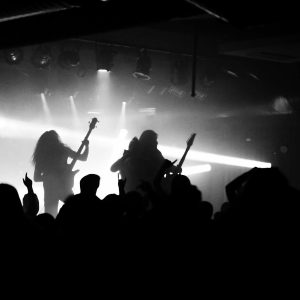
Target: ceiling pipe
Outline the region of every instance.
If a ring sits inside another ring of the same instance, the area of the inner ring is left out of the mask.
[[[196,90],[195,92],[196,86],[196,76],[197,62],[197,58],[198,40],[198,32],[197,27],[195,24],[194,31],[193,48],[193,54],[192,71],[192,85],[191,96],[194,97],[196,96]]]

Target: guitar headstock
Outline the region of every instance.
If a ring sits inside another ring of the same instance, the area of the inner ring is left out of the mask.
[[[196,135],[196,133],[195,133],[191,134],[191,135],[187,141],[187,146],[190,147],[192,146]]]
[[[99,122],[97,118],[95,116],[90,123],[89,121],[90,126],[89,124],[89,126],[90,130],[95,128],[97,123]]]

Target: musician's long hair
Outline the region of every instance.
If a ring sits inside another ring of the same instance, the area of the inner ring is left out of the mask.
[[[158,135],[155,131],[151,130],[147,130],[143,131],[139,139],[139,147],[141,151],[143,151],[152,150],[157,148],[157,141]]]
[[[60,138],[57,132],[53,130],[51,130],[43,133],[38,140],[32,157],[32,161],[35,167],[39,167],[40,169],[47,170],[53,168],[59,162],[61,157],[65,155],[65,154],[70,148],[63,143],[62,143]]]

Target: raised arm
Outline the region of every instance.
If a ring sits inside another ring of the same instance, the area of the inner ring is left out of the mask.
[[[32,185],[32,180],[27,176],[27,172],[23,181],[24,184],[27,188],[28,193],[24,195],[23,200],[23,207],[25,214],[29,217],[33,218],[38,214],[39,210],[39,201],[37,195],[34,193]]]
[[[123,164],[125,160],[125,159],[129,157],[129,152],[128,150],[124,150],[123,155],[123,156],[112,164],[111,169],[110,167],[111,172],[116,172],[120,170],[121,170]]]
[[[83,144],[85,148],[83,152],[81,154],[77,155],[78,154],[74,151],[70,149],[68,153],[68,156],[72,158],[73,159],[77,159],[82,161],[86,161],[88,157],[89,151],[89,142],[87,139]]]
[[[89,141],[87,140],[83,142],[85,143],[84,144],[85,148],[83,152],[84,153],[81,153],[78,159],[82,161],[86,161],[88,157],[89,153]]]

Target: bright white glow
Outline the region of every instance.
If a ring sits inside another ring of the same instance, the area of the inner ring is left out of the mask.
[[[50,122],[51,122],[51,115],[49,107],[44,93],[41,93],[41,98],[43,106],[44,113],[47,121]]]
[[[189,160],[198,161],[228,165],[249,168],[257,167],[262,168],[271,168],[271,163],[252,160],[245,159],[241,158],[227,156],[210,153],[195,151],[192,150],[188,152],[186,159]],[[158,146],[160,150],[164,155],[177,158],[181,157],[184,150],[179,148],[164,146]]]
[[[46,128],[45,124],[39,123],[31,123],[17,120],[3,117],[0,117],[0,124],[1,128],[0,135],[2,137],[16,138],[23,139],[37,139],[40,134],[44,131],[48,130],[48,125]]]
[[[18,189],[20,196],[24,195],[26,191],[21,179],[28,171],[28,176],[33,177],[33,167],[30,160],[36,142],[42,133],[50,129],[56,130],[61,137],[62,141],[75,150],[78,148],[88,129],[88,121],[81,123],[81,127],[77,129],[61,127],[52,124],[50,128],[48,124],[42,121],[32,121],[28,122],[0,116],[0,137],[19,140],[18,143],[29,146],[25,149],[19,149],[25,158],[16,174],[9,181]],[[117,173],[110,172],[110,167],[113,162],[122,156],[124,149],[127,149],[130,139],[128,139],[128,131],[124,128],[120,128],[117,136],[104,136],[100,127],[94,129],[91,139],[91,147],[89,157],[87,162],[78,161],[75,168],[81,171],[75,176],[73,189],[74,193],[79,193],[79,182],[82,177],[91,173],[95,173],[101,175],[101,183],[97,195],[102,198],[111,193],[118,193],[118,178]],[[213,163],[243,167],[249,168],[256,167],[266,168],[271,167],[270,163],[254,161],[245,159],[190,150],[185,160],[200,162],[199,165],[191,167],[183,167],[183,174],[189,176],[203,172],[208,172],[211,167],[208,163]],[[182,155],[185,149],[165,146],[159,146],[159,149],[166,158],[174,158],[179,159]],[[40,212],[43,212],[43,188],[42,183],[34,182],[34,189],[40,200]],[[2,181],[8,177],[2,171]],[[108,151],[108,157],[102,155],[103,151]],[[24,142],[28,139],[28,144]]]
[[[149,116],[152,116],[156,114],[156,108],[150,107],[148,108],[143,108],[139,109],[139,112]]]
[[[126,127],[125,126],[125,122],[126,110],[126,102],[122,102],[122,105],[120,118],[120,122],[119,126],[122,128]]]
[[[111,159],[111,163],[112,163],[117,159],[122,156],[122,153],[127,144],[127,141],[125,140],[128,133],[127,129],[121,128],[118,136],[115,140],[114,138],[114,146],[112,152]]]
[[[28,139],[32,139],[37,140],[40,135],[45,131],[49,130],[49,125],[42,122],[26,122],[8,118],[0,117],[0,125],[2,130],[0,132],[0,136],[13,138]],[[50,128],[58,132],[64,142],[68,143],[69,142],[73,143],[79,141],[81,141],[83,136],[85,136],[88,126],[84,130],[72,130],[65,128],[56,126],[53,124]],[[103,145],[103,143],[108,144],[114,143],[115,139],[94,134],[93,139],[93,143],[95,142],[96,144]]]
[[[96,105],[95,110],[101,110],[105,107],[109,107],[111,105],[111,101],[113,92],[113,88],[111,84],[110,76],[110,72],[103,72],[99,71],[97,72],[96,85],[96,101],[98,101],[94,104]]]
[[[73,119],[74,124],[77,126],[79,125],[79,118],[78,113],[74,99],[74,97],[72,96],[69,97],[70,101],[71,108]]]
[[[126,135],[127,137],[128,132],[125,128],[121,128],[118,136],[115,140],[114,138],[114,143],[111,156],[104,167],[103,168],[104,171],[101,176],[101,182],[100,197],[103,197],[108,194],[113,193],[118,193],[118,174],[110,171],[110,168],[113,163],[122,156],[124,150],[127,146]]]
[[[128,133],[128,130],[124,129],[121,129],[120,132],[120,139],[124,140]]]
[[[211,170],[212,169],[210,164],[201,164],[203,165],[199,165],[187,167],[183,167],[182,170],[182,174],[188,176],[201,173],[210,172]]]
[[[108,73],[111,72],[105,69],[98,69],[98,72],[101,73]]]
[[[26,122],[0,117],[0,124],[1,128],[0,135],[4,137],[32,139],[36,140],[44,131],[49,130],[47,124],[32,122]],[[256,167],[263,168],[271,168],[271,163],[246,159],[203,152],[190,150],[187,155],[186,160],[198,161],[212,163],[250,168]],[[124,145],[128,145],[130,141],[124,139],[128,133],[126,129],[121,129],[118,138],[105,137],[95,134],[93,137],[93,142],[99,145],[108,144],[118,145],[118,149],[124,149]],[[52,126],[52,129],[57,131],[65,142],[75,143],[73,141],[80,141],[86,132],[81,130],[72,130],[56,126]],[[166,146],[158,146],[158,149],[162,152],[165,157],[171,157],[178,158],[182,156],[184,149]]]
[[[87,114],[94,115],[100,115],[100,112],[96,111],[88,111]]]

